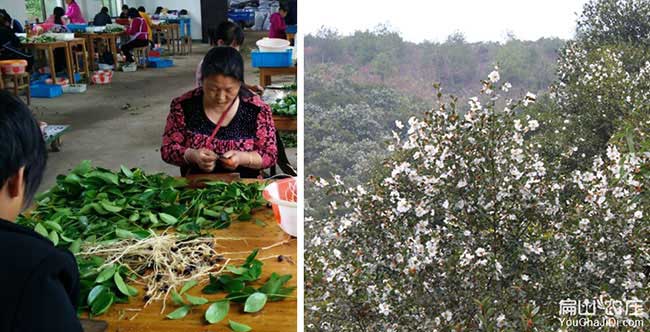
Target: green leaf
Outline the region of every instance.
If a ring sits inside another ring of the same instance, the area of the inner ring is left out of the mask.
[[[133,175],[132,171],[125,167],[126,166],[121,165],[121,170],[124,175],[129,178],[132,178],[133,176]]]
[[[186,292],[190,289],[197,285],[199,283],[195,280],[191,280],[187,282],[186,282],[181,289],[180,294],[182,294]]]
[[[123,239],[136,238],[136,236],[133,232],[119,228],[115,230],[116,236]]]
[[[223,320],[227,315],[229,311],[230,303],[228,300],[223,300],[221,301],[215,302],[211,304],[205,313],[205,318],[208,323],[213,324],[217,323]]]
[[[246,259],[244,264],[243,265],[243,266],[247,266],[252,263],[255,259],[257,255],[259,252],[259,248],[255,248],[249,255]]]
[[[57,246],[59,242],[59,237],[57,232],[53,230],[53,231],[50,232],[48,237],[52,242],[54,246]]]
[[[203,212],[204,215],[212,217],[216,217],[215,218],[220,216],[220,213],[218,213],[212,210],[208,209],[204,209]]]
[[[201,305],[208,303],[208,300],[202,297],[196,297],[189,294],[185,294],[185,296],[189,303],[196,306]]]
[[[114,294],[107,289],[105,289],[99,294],[95,300],[91,305],[91,313],[94,315],[100,315],[106,312],[114,302],[115,298]]]
[[[109,212],[117,213],[123,210],[123,208],[121,207],[116,206],[107,201],[101,201],[100,204],[102,207],[104,209]]]
[[[100,179],[109,184],[113,184],[117,185],[118,183],[118,176],[114,174],[106,172],[95,171],[91,171],[87,176],[90,178],[96,178]]]
[[[87,302],[89,305],[93,303],[96,299],[99,294],[106,289],[106,287],[102,285],[97,285],[90,291],[87,298]]]
[[[179,306],[187,305],[186,304],[184,300],[180,294],[174,289],[172,289],[171,296],[173,303]]]
[[[46,238],[49,238],[49,235],[47,231],[44,226],[40,223],[39,223],[35,225],[34,231],[37,233]]]
[[[97,283],[102,283],[112,278],[115,273],[117,269],[117,268],[113,263],[102,270],[97,277],[95,281]]]
[[[136,296],[138,292],[137,291],[136,289],[132,287],[127,285],[124,281],[120,273],[115,273],[114,276],[114,280],[117,287],[120,291],[123,294],[127,296],[132,297]]]
[[[170,215],[165,213],[158,213],[159,216],[162,221],[169,225],[173,225],[177,223],[178,221],[178,219],[173,216]]]
[[[78,175],[84,175],[91,171],[92,167],[91,162],[90,160],[84,160],[77,166],[73,169],[72,173],[74,173]]]
[[[230,320],[229,321],[229,325],[232,330],[236,332],[247,332],[252,330],[252,328],[250,326],[240,323]]]
[[[190,311],[191,307],[189,306],[183,306],[172,312],[166,316],[168,319],[175,320],[180,319],[186,316]]]
[[[159,221],[156,215],[157,214],[149,213],[149,218],[152,224],[155,226],[160,223],[159,222]]]
[[[140,218],[140,217],[139,213],[136,212],[134,213],[129,217],[129,221],[134,222],[138,221]]]
[[[263,309],[267,301],[267,295],[263,293],[257,292],[249,296],[245,303],[244,311],[249,313],[253,313],[258,312]]]
[[[226,270],[234,274],[238,275],[242,275],[248,271],[248,268],[241,267],[237,267],[230,265],[229,264],[226,268]]]
[[[62,227],[57,223],[52,221],[45,221],[44,224],[50,228],[52,230],[54,230],[60,233],[64,232],[63,231]]]
[[[79,253],[81,245],[81,239],[77,239],[70,245],[69,250],[71,253],[75,254]]]

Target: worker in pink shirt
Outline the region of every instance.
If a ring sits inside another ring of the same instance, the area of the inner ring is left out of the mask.
[[[66,0],[67,8],[65,15],[66,15],[72,24],[79,24],[86,23],[86,21],[83,16],[80,9],[79,5],[77,4],[75,0]]]
[[[270,20],[269,38],[274,38],[285,39],[287,38],[286,33],[286,28],[285,17],[287,16],[288,10],[287,6],[285,4],[281,4],[278,12],[271,15]]]

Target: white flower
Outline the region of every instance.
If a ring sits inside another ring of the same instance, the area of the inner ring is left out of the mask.
[[[482,257],[486,254],[486,250],[482,248],[477,248],[479,249],[476,249],[475,253],[477,257]]]
[[[451,311],[447,310],[448,311],[443,312],[441,316],[448,322],[451,321],[453,315],[452,315]]]
[[[495,70],[488,75],[489,80],[493,83],[495,83],[499,81],[500,77],[499,72]]]
[[[505,320],[506,318],[504,314],[500,314],[497,318],[497,327],[499,328],[503,328],[505,325]]]
[[[495,263],[495,268],[498,273],[501,274],[503,266],[502,268],[502,266],[497,260]]]
[[[521,255],[519,256],[521,257],[519,257],[522,262],[524,262],[528,260],[527,256],[523,254]]]
[[[397,210],[398,213],[404,213],[410,210],[411,206],[406,199],[402,198],[398,203]]]
[[[341,253],[338,249],[334,249],[333,252],[334,256],[339,259],[341,258]]]
[[[530,103],[534,103],[536,100],[536,95],[530,92],[528,92],[525,97],[523,101],[524,106],[528,106]]]
[[[524,274],[521,275],[522,280],[526,282],[530,280],[530,277],[528,275]]]
[[[643,216],[643,212],[639,210],[634,213],[634,217],[637,219],[641,219]]]
[[[502,90],[505,92],[508,92],[512,87],[512,85],[508,82],[507,82],[502,86]]]
[[[378,305],[379,313],[384,315],[387,316],[391,313],[390,305],[385,303],[382,303]]]
[[[585,230],[587,230],[590,222],[589,221],[588,219],[584,218],[583,219],[579,221],[579,225],[580,229]]]
[[[528,126],[531,131],[532,131],[536,130],[539,126],[539,122],[538,121],[533,119],[528,122]]]
[[[467,184],[467,183],[466,179],[461,179],[457,184],[457,188],[462,188],[466,186]]]
[[[403,129],[404,127],[403,123],[399,120],[397,120],[396,119],[395,124],[398,129]]]

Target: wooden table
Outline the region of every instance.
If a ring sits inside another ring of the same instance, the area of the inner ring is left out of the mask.
[[[185,332],[230,331],[228,319],[251,326],[254,331],[277,332],[297,331],[297,299],[288,298],[277,302],[268,302],[262,311],[255,314],[243,314],[243,305],[231,303],[230,311],[224,320],[214,325],[208,325],[204,320],[203,315],[209,304],[201,306],[180,320],[169,320],[164,317],[177,308],[169,298],[164,314],[160,314],[162,302],[155,302],[144,309],[143,293],[142,288],[138,286],[139,295],[127,304],[114,304],[106,314],[95,318],[108,322],[108,332],[159,332],[180,331]],[[263,208],[253,213],[253,220],[257,218],[267,225],[262,227],[253,222],[233,222],[229,228],[210,232],[216,237],[227,238],[229,240],[217,240],[218,244],[225,247],[217,249],[221,252],[243,252],[239,254],[228,254],[226,258],[244,259],[254,248],[262,248],[285,241],[286,243],[267,250],[261,250],[257,257],[263,261],[263,273],[258,287],[262,285],[274,271],[279,274],[289,274],[293,276],[288,285],[297,286],[297,240],[284,233],[275,221],[271,209]],[[203,283],[187,292],[192,295],[205,297],[212,301],[223,298],[226,294],[206,295],[201,293]],[[224,179],[218,175],[201,175],[200,178]],[[286,257],[282,262],[278,261],[277,254]],[[143,309],[137,313],[129,309]],[[297,289],[291,296],[298,296]],[[234,264],[243,263],[243,261],[234,261]],[[257,181],[255,180],[240,180],[244,181]]]
[[[275,126],[277,130],[286,131],[297,131],[297,117],[293,116],[292,116],[273,115],[273,119]]]
[[[67,70],[68,77],[71,81],[74,80],[72,69],[71,57],[70,55],[68,42],[64,41],[53,41],[55,42],[39,43],[29,43],[24,45],[28,48],[30,48],[35,52],[39,50],[43,51],[47,54],[48,60],[48,64],[53,82],[56,82],[56,71],[54,55],[54,50],[60,48],[65,49],[65,53]]]
[[[113,56],[114,64],[114,68],[117,69],[118,67],[117,54],[118,54],[117,45],[117,38],[123,34],[118,32],[116,33],[76,33],[75,35],[82,38],[86,39],[88,43],[88,52],[90,53],[89,60],[90,68],[95,71],[95,60],[94,56],[96,51],[95,42],[103,42],[106,44]]]
[[[180,40],[181,42],[180,33],[180,28],[179,24],[171,23],[167,24],[160,24],[152,26],[154,40],[157,40],[159,44],[163,45],[162,44],[161,34],[164,34],[164,38],[166,39],[166,48],[172,55],[176,53],[177,47],[180,53]]]
[[[88,83],[90,82],[89,64],[88,61],[89,55],[86,46],[86,39],[82,38],[76,38],[67,42],[68,46],[67,48],[68,56],[71,60],[72,70],[72,76],[70,76],[70,82],[73,84],[77,83],[74,74],[78,66],[78,61],[74,61],[72,60],[78,60],[73,57],[73,48],[77,46],[81,47],[83,55],[83,73]],[[82,68],[78,68],[80,72]],[[77,62],[76,66],[75,62]]]
[[[260,86],[264,87],[272,84],[271,76],[281,75],[297,75],[297,66],[291,67],[259,67]]]

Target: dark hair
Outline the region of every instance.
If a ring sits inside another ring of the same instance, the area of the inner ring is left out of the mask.
[[[156,7],[155,14],[160,14],[164,8],[160,6],[158,7]]]
[[[130,9],[129,8],[129,6],[125,4],[122,6],[122,11]]]
[[[53,11],[54,16],[54,20],[56,24],[63,25],[63,22],[61,18],[65,15],[65,12],[63,8],[61,7],[55,7]]]
[[[9,22],[5,16],[1,15],[0,16],[0,27],[6,26],[7,22]]]
[[[29,108],[18,98],[6,91],[0,91],[0,186],[4,186],[8,179],[16,174],[24,166],[24,172],[25,198],[23,207],[29,206],[41,182],[47,159],[47,152],[41,131]]]
[[[139,12],[136,8],[130,7],[127,16],[129,18],[134,18],[141,17]]]
[[[7,21],[11,22],[12,20],[11,16],[8,13],[5,9],[0,9],[0,16],[4,17],[6,20]]]
[[[144,6],[140,6],[139,8],[138,6],[138,11],[141,12],[146,12],[146,10]]]
[[[281,10],[285,12],[288,12],[288,5],[284,3],[281,3],[279,6],[279,10]]]
[[[187,15],[188,13],[189,12],[185,9],[181,9],[183,10],[180,10],[179,15]]]
[[[204,79],[210,76],[218,74],[233,78],[244,84],[244,63],[241,54],[234,48],[227,46],[222,47],[215,47],[210,50],[203,59],[203,63],[201,67],[201,74]]]
[[[100,12],[107,13],[109,12],[109,9],[106,7],[102,7],[100,11]]]
[[[229,21],[224,21],[215,28],[209,29],[209,34],[210,42],[216,45],[218,40],[222,40],[226,46],[231,46],[233,43],[237,45],[242,45],[244,41],[245,36],[243,31],[239,25]]]

